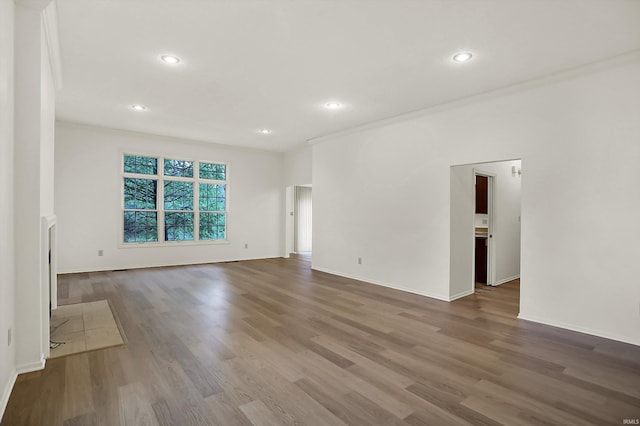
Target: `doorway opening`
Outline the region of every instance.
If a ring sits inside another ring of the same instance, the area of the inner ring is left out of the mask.
[[[305,258],[310,260],[312,249],[312,189],[311,185],[301,185],[297,186],[287,186],[285,193],[285,202],[286,206],[285,211],[285,245],[284,257],[289,258],[291,254],[298,254]]]
[[[480,171],[474,169],[474,280],[475,286],[482,285],[494,285],[495,281],[495,269],[492,261],[494,260],[493,251],[493,222],[492,224],[494,203],[493,199],[495,174]]]
[[[505,283],[520,280],[520,229],[521,207],[521,160],[501,161],[451,166],[450,231],[450,301],[475,293],[477,289],[487,290]]]
[[[294,190],[294,244],[293,248],[295,253],[302,254],[310,254],[312,251],[312,188],[309,186],[296,186]]]

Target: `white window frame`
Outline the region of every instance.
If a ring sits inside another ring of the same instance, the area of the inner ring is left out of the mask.
[[[134,151],[121,151],[119,156],[120,166],[119,186],[120,210],[120,225],[119,248],[164,247],[196,245],[217,245],[230,243],[229,235],[230,189],[230,165],[228,161],[198,160],[177,156],[132,152]],[[199,183],[220,184],[225,184],[225,211],[208,212],[204,213],[225,213],[225,239],[213,240],[199,240],[199,221],[200,217],[199,198]],[[140,242],[124,242],[124,215],[125,211],[157,212],[157,233],[158,241]],[[156,210],[148,210],[124,209],[124,178],[145,179],[157,180],[156,199]],[[179,181],[193,183],[193,210],[164,210],[164,181]],[[166,212],[192,212],[194,216],[194,239],[181,241],[165,241],[165,225],[164,221]],[[124,172],[124,156],[139,156],[157,159],[158,174],[154,175]],[[164,176],[164,159],[171,160],[186,161],[193,162],[193,178],[170,176]],[[200,179],[199,170],[200,163],[217,164],[224,165],[226,180]]]

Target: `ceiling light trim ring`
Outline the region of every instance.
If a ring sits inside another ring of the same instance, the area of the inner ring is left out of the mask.
[[[171,65],[177,65],[181,63],[181,59],[177,56],[168,54],[166,55],[161,55],[160,58],[164,63]]]
[[[467,51],[462,51],[453,55],[452,60],[457,63],[464,63],[468,62],[473,58],[473,54],[471,52]]]
[[[335,102],[329,102],[325,104],[325,108],[331,110],[336,110],[342,108],[342,104],[334,101]]]

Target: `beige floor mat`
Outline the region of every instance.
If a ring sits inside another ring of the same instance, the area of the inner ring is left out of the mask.
[[[120,329],[107,300],[60,306],[53,311],[50,323],[52,332],[50,340],[55,343],[63,343],[50,351],[50,358],[54,358],[67,355],[125,344],[126,339]]]

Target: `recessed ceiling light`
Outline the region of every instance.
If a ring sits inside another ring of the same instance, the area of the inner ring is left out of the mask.
[[[147,107],[141,104],[133,104],[132,106],[131,104],[131,109],[135,110],[136,111],[146,111],[147,109]]]
[[[332,110],[335,110],[341,108],[342,106],[340,103],[336,102],[330,102],[325,104],[325,108]]]
[[[180,58],[176,57],[178,56],[168,55],[163,55],[162,57],[161,55],[161,60],[166,63],[171,65],[175,65],[181,62]]]
[[[272,132],[272,130],[265,128],[264,128],[257,131],[261,134],[271,134]]]
[[[456,62],[462,63],[471,60],[473,55],[469,52],[459,52],[454,55],[452,59]]]

